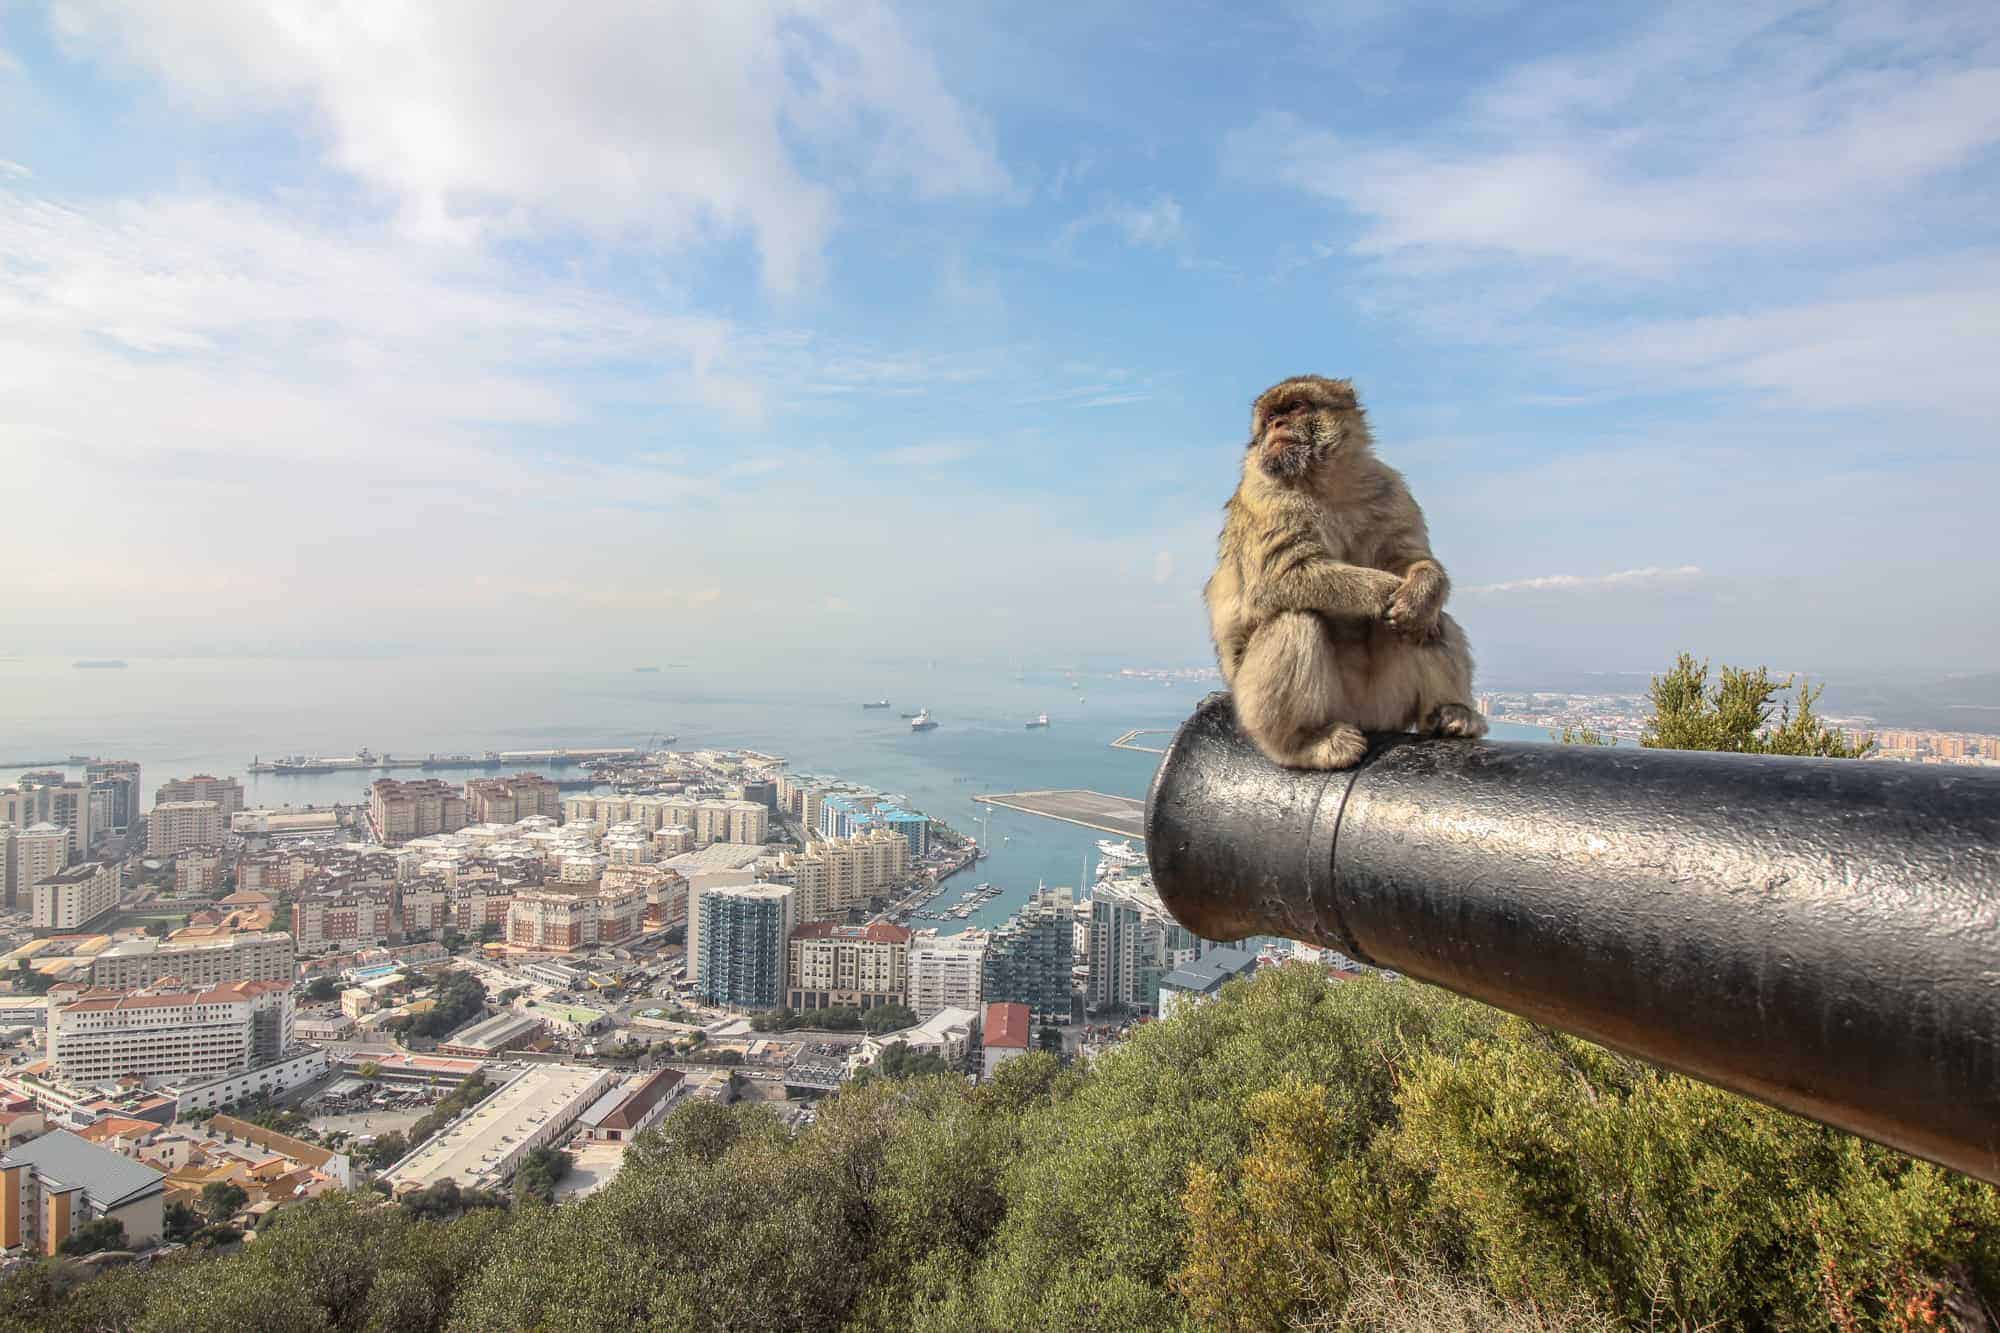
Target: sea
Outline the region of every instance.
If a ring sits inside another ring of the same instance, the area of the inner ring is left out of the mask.
[[[1079,787],[1143,800],[1159,757],[1110,745],[1128,730],[1173,731],[1216,682],[1140,680],[1103,669],[911,662],[680,663],[599,665],[494,657],[296,658],[129,658],[124,669],[79,669],[71,659],[0,658],[0,784],[33,767],[80,768],[60,761],[73,754],[139,761],[148,805],[159,782],[199,773],[240,778],[252,807],[361,802],[376,773],[359,771],[297,776],[249,773],[252,760],[295,754],[348,755],[359,749],[400,756],[516,749],[645,746],[672,735],[671,749],[749,748],[786,757],[792,771],[836,777],[889,792],[989,847],[990,856],[945,882],[935,902],[946,907],[980,882],[1003,890],[969,918],[937,927],[942,931],[998,925],[1040,885],[1086,887],[1094,876],[1100,832],[977,803],[978,794]],[[388,776],[435,776],[457,783],[489,772],[401,770]],[[1542,729],[1496,724],[1496,736],[1547,742]],[[938,728],[914,734],[901,714],[928,708]],[[1051,725],[1031,731],[1024,723],[1045,711]],[[582,769],[529,769],[564,777],[582,776]],[[892,707],[864,710],[862,703],[883,697]],[[1169,733],[1139,741],[1163,748]]]

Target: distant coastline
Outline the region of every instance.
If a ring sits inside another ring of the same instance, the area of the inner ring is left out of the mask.
[[[128,665],[127,661],[115,659],[87,659],[76,661],[72,666],[77,669],[125,669]]]

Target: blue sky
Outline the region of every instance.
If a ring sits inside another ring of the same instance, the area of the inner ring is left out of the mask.
[[[549,17],[490,3],[0,3],[0,445],[11,491],[8,544],[35,572],[0,589],[0,651],[180,651],[196,645],[390,644],[481,653],[532,644],[627,657],[816,653],[1197,661],[1208,655],[1198,595],[1256,391],[1300,370],[1356,377],[1386,458],[1410,475],[1480,655],[1497,670],[1657,668],[1679,648],[1791,670],[1991,669],[2000,641],[1993,420],[2000,409],[2000,248],[1994,237],[2000,14],[1991,4],[1441,5],[596,3]]]

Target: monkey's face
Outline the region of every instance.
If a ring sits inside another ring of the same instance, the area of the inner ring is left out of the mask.
[[[1253,405],[1252,432],[1249,448],[1255,465],[1276,481],[1294,481],[1304,478],[1351,445],[1365,442],[1365,424],[1350,382],[1305,375],[1284,381],[1262,394]]]

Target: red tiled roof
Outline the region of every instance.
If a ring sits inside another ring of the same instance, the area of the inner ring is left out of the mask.
[[[1030,1042],[1031,1011],[1025,1004],[993,1001],[987,1005],[984,1026],[984,1043],[988,1048],[996,1047],[1026,1050]]]

